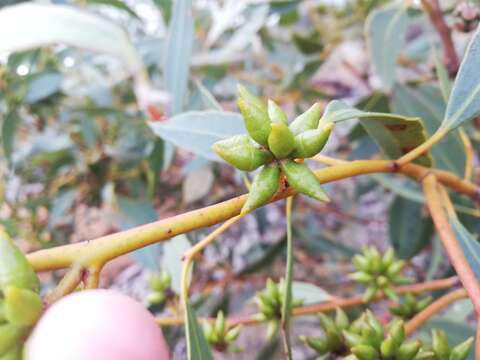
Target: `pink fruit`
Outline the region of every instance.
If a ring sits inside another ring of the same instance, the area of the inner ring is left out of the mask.
[[[60,300],[47,310],[35,327],[27,343],[26,352],[26,360],[169,360],[168,349],[159,326],[155,322],[154,318],[141,304],[122,294],[111,290],[87,290],[70,295]]]

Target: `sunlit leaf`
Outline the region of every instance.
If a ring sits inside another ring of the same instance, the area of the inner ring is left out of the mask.
[[[335,100],[329,103],[321,120],[321,123],[330,122],[338,122],[358,118],[368,134],[372,137],[387,156],[393,159],[400,157],[421,144],[426,141],[426,134],[425,129],[420,118],[416,117],[408,117],[389,113],[367,112],[359,110],[348,105],[341,101]],[[415,162],[425,166],[431,166],[431,158],[429,153],[416,159]]]
[[[414,88],[403,85],[396,85],[393,90],[391,101],[393,112],[408,116],[415,116],[421,118],[426,130],[427,134],[431,136],[439,127],[442,121],[445,110],[445,103],[442,94],[438,88],[427,84],[423,84]],[[452,132],[430,150],[436,167],[451,171],[459,176],[463,176],[465,165],[465,156],[464,147],[460,138],[457,132]]]
[[[172,115],[179,113],[183,107],[186,95],[189,76],[190,60],[193,46],[194,24],[192,10],[192,0],[176,0],[173,5],[172,17],[169,25],[167,39],[164,51],[164,59],[163,70],[165,82],[165,86],[171,97],[170,110]]]
[[[475,273],[478,279],[480,279],[480,244],[470,233],[457,218],[450,217],[449,220],[457,239],[461,246],[470,266]]]
[[[293,299],[301,299],[305,305],[309,304],[318,303],[324,302],[330,300],[331,298],[330,294],[323,289],[313,284],[305,282],[298,281],[294,281],[292,284],[292,293]]]
[[[441,129],[450,130],[480,115],[480,73],[478,70],[480,67],[480,59],[478,55],[480,51],[480,27],[474,34],[466,51],[466,53],[461,64],[453,86],[447,107],[445,116],[441,126]]]
[[[389,91],[395,83],[395,70],[398,57],[404,44],[408,22],[408,18],[405,7],[395,5],[377,9],[371,12],[366,22],[366,38],[371,60],[375,71],[381,79],[384,90]]]
[[[171,118],[165,122],[151,122],[150,125],[155,134],[172,143],[180,147],[213,161],[222,161],[211,148],[216,141],[238,134],[245,133],[242,117],[236,113],[210,110],[208,111],[193,111],[180,114]]]

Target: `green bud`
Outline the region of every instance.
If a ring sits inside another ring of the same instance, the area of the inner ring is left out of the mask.
[[[387,338],[381,343],[380,347],[381,355],[386,358],[390,358],[393,357],[396,353],[397,349],[397,345],[391,336],[387,336]]]
[[[392,287],[387,286],[383,288],[383,291],[387,297],[394,301],[398,302],[399,300],[399,299],[395,291]]]
[[[225,331],[225,318],[223,313],[224,312],[220,310],[217,315],[215,323],[215,329],[218,334],[223,334]]]
[[[241,213],[243,214],[248,213],[265,204],[271,199],[278,189],[280,176],[280,168],[275,164],[268,165],[265,165],[261,171],[256,175],[251,187],[247,200],[242,208]]]
[[[329,331],[332,332],[336,332],[337,330],[335,323],[331,318],[323,313],[319,313],[318,315],[319,317],[321,326],[325,333]]]
[[[0,356],[4,355],[10,350],[19,342],[20,342],[22,338],[26,334],[26,330],[24,327],[18,326],[11,324],[0,325]]]
[[[372,286],[367,287],[363,295],[363,299],[365,302],[369,302],[370,301],[376,296],[378,289],[377,287],[372,285]]]
[[[295,136],[295,150],[292,155],[293,157],[300,158],[309,158],[314,156],[320,152],[323,148],[328,140],[331,133],[333,127],[333,123],[329,123],[327,126],[321,129],[308,130],[299,134]]]
[[[39,281],[32,267],[24,255],[15,245],[9,236],[4,231],[0,229],[0,290],[4,290],[8,286],[14,286],[27,289],[38,292],[39,288]]]
[[[400,346],[403,342],[405,339],[406,334],[405,333],[404,322],[400,320],[395,320],[390,324],[389,333],[390,337],[392,338],[396,345],[396,346]]]
[[[395,315],[402,317],[407,317],[411,316],[412,312],[412,310],[409,305],[410,304],[404,303],[402,304],[398,304],[400,305],[390,307],[390,312]]]
[[[301,339],[311,348],[321,355],[325,354],[331,351],[330,347],[325,337],[302,337]]]
[[[216,142],[213,146],[213,150],[223,159],[240,170],[245,171],[252,171],[258,168],[258,167],[267,163],[273,159],[272,154],[269,152],[258,148],[252,143],[247,135],[238,135]]]
[[[267,109],[265,103],[258,97],[254,95],[246,89],[243,85],[239,84],[237,86],[237,90],[239,97],[240,98],[247,102],[252,104],[254,107],[266,110]]]
[[[270,151],[274,154],[277,159],[282,159],[287,157],[295,148],[295,140],[292,133],[289,129],[288,126],[282,123],[273,123],[271,126],[271,131],[268,137],[268,144]]]
[[[342,359],[344,360],[359,360],[355,355],[351,354],[347,355],[347,356]],[[320,360],[318,359],[317,359],[315,360]]]
[[[257,295],[257,299],[262,303],[263,303],[272,308],[274,308],[278,306],[278,302],[268,294],[265,292],[259,292]]]
[[[434,353],[430,351],[425,351],[427,350],[420,349],[419,353],[415,356],[414,360],[436,360],[436,357]]]
[[[1,357],[1,360],[21,360],[25,358],[22,356],[22,352],[23,346],[21,345],[17,345],[10,349],[5,355]]]
[[[285,113],[280,106],[277,105],[273,100],[269,99],[268,102],[268,114],[270,119],[272,123],[282,123],[286,125],[288,125],[288,121],[287,117]]]
[[[364,312],[362,315],[352,322],[352,323],[349,329],[350,332],[353,332],[357,334],[361,334],[361,333],[364,328],[369,326],[367,322],[366,315]]]
[[[321,109],[320,104],[316,103],[302,114],[297,117],[290,125],[290,129],[295,136],[305,131],[310,130],[317,129],[321,115]]]
[[[382,261],[382,270],[386,270],[390,265],[392,265],[395,259],[395,253],[393,249],[393,248],[390,247],[385,253],[383,256]]]
[[[7,320],[5,314],[5,304],[3,300],[0,300],[0,324],[1,324]]]
[[[377,277],[375,282],[379,288],[383,288],[389,283],[389,279],[382,275],[381,275]]]
[[[450,355],[449,360],[463,360],[467,359],[468,356],[472,347],[474,341],[473,336],[465,341],[458,345],[454,347],[451,351]]]
[[[149,279],[149,284],[150,288],[157,291],[157,292],[161,292],[165,290],[164,283],[161,275],[157,273],[155,273],[151,275]]]
[[[450,346],[449,346],[447,334],[443,331],[439,330],[432,330],[432,348],[435,354],[439,360],[448,360],[450,352]]]
[[[214,329],[213,325],[210,322],[206,321],[207,322],[203,322],[202,325],[203,331],[205,335],[205,337],[209,343],[213,343],[214,337],[213,335]]]
[[[313,172],[304,164],[297,163],[291,160],[286,160],[288,161],[282,162],[282,168],[287,178],[289,184],[296,190],[301,193],[316,199],[320,201],[330,201],[327,195],[321,186],[318,180]]]
[[[373,273],[377,274],[382,272],[382,266],[383,268],[382,259],[381,257],[378,253],[378,256],[372,256],[370,260],[370,264],[371,270]]]
[[[29,326],[34,324],[40,316],[43,309],[43,304],[39,295],[31,290],[18,288],[14,286],[9,286],[4,290],[5,306],[5,316],[10,323],[17,325]]]
[[[148,294],[146,299],[148,304],[153,305],[160,305],[164,303],[166,299],[166,297],[165,293],[156,291],[149,294]]]
[[[368,267],[368,260],[364,256],[357,254],[352,259],[353,264],[354,264],[357,269],[357,270],[361,270],[365,271]]]
[[[254,103],[248,101],[242,98],[241,98],[236,102],[243,116],[244,123],[247,130],[252,139],[258,143],[262,145],[267,145],[267,141],[271,130],[271,125],[267,110],[265,106],[261,107],[257,107]]]
[[[393,278],[399,275],[404,266],[404,261],[400,260],[398,261],[396,261],[390,266],[389,267],[386,274],[389,278]]]
[[[369,283],[373,281],[374,281],[374,277],[371,275],[365,272],[361,271],[357,271],[357,272],[349,274],[349,278],[360,283]]]
[[[396,357],[396,359],[401,360],[412,360],[416,356],[420,349],[421,345],[420,341],[416,340],[411,342],[402,344],[398,349]]]
[[[225,335],[225,341],[228,342],[232,342],[236,340],[240,334],[241,328],[242,328],[241,325],[238,325],[228,330]]]
[[[368,323],[374,331],[377,336],[377,337],[381,337],[383,341],[383,337],[384,331],[382,324],[379,321],[370,310],[366,310],[366,315]]]
[[[335,322],[336,327],[340,330],[344,330],[348,328],[349,324],[349,320],[346,314],[341,308],[337,307],[336,309]]]
[[[379,354],[377,350],[373,347],[369,345],[360,344],[355,346],[351,348],[351,352],[360,360],[372,360],[379,359]]]
[[[392,279],[392,280],[395,284],[402,285],[410,284],[414,282],[415,281],[411,278],[399,275],[398,275],[393,278]]]
[[[362,344],[363,343],[363,339],[360,335],[353,332],[352,331],[344,330],[342,333],[348,346],[351,347]]]
[[[276,313],[276,308],[273,307],[265,303],[261,302],[259,302],[258,305],[260,312],[264,315],[266,319],[269,319],[275,317]]]
[[[272,320],[271,322],[270,320],[267,326],[267,331],[266,336],[267,340],[269,340],[273,338],[277,333],[278,331],[279,325],[277,320]]]
[[[161,280],[165,290],[166,289],[169,287],[170,287],[172,278],[169,272],[163,271],[161,274]]]
[[[266,282],[266,290],[270,297],[276,301],[276,303],[280,303],[281,299],[282,296],[276,283],[270,278],[268,278]]]
[[[431,296],[428,296],[416,302],[415,309],[418,313],[419,312],[423,310],[432,303],[433,299]]]

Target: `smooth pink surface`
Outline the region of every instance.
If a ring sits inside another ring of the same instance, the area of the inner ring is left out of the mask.
[[[45,313],[36,326],[27,344],[26,360],[169,360],[168,350],[160,328],[155,322],[154,317],[138,302],[120,293],[109,290],[87,290],[70,295],[57,302]]]

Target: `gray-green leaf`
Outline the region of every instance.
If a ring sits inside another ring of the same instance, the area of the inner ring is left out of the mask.
[[[186,330],[187,350],[188,360],[214,360],[209,346],[205,338],[202,328],[199,326],[194,309],[193,309],[188,301],[185,304],[186,318],[186,322],[185,324]]]

